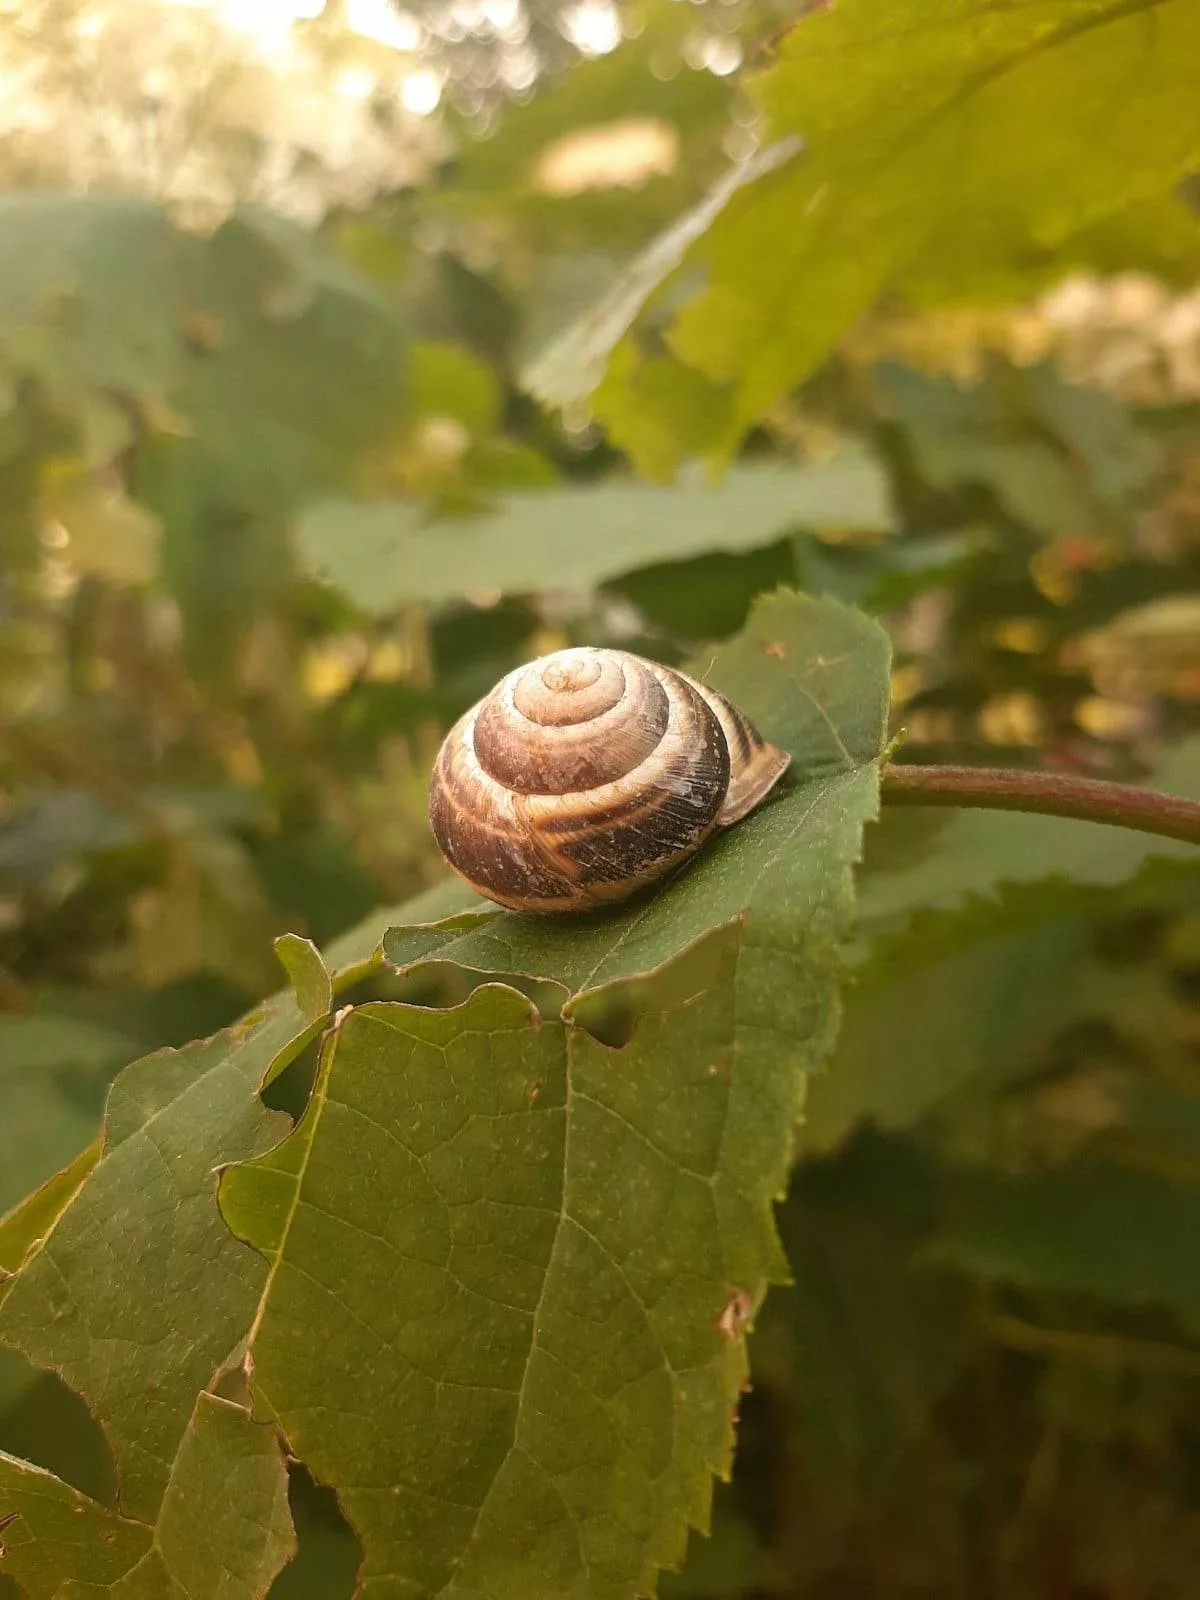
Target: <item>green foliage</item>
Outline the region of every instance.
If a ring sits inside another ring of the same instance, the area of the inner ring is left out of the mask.
[[[322,255],[306,235],[269,216],[248,213],[229,221],[207,240],[177,230],[161,207],[133,202],[9,196],[3,201],[3,298],[0,302],[0,344],[8,377],[33,380],[78,429],[87,460],[106,462],[140,426],[158,436],[168,484],[178,472],[205,486],[210,506],[278,514],[312,490],[338,482],[363,448],[388,437],[403,382],[401,333],[385,302],[343,265]],[[333,359],[347,372],[349,402],[330,408],[322,373]]]
[[[55,1600],[66,1584],[78,1595],[127,1597],[133,1600],[199,1600],[201,1596],[248,1600],[261,1593],[292,1553],[294,1542],[286,1501],[286,1474],[270,1429],[253,1424],[242,1407],[204,1392],[198,1398],[175,1461],[171,1479],[153,1527],[123,1518],[44,1472],[0,1454],[0,1520],[12,1517],[6,1559],[31,1600]]]
[[[1161,465],[1161,452],[1152,436],[1137,427],[1122,409],[1102,395],[1068,386],[1049,368],[1039,367],[1026,374],[993,367],[982,383],[966,388],[891,365],[881,368],[876,378],[882,411],[901,422],[923,479],[938,490],[965,484],[986,484],[1002,507],[1018,521],[1051,536],[1064,529],[1093,527],[1114,510],[1121,510],[1150,484]]]
[[[15,1017],[0,1017],[0,1052],[4,1089],[4,1117],[0,1125],[0,1208],[13,1207],[42,1176],[62,1166],[89,1141],[98,1120],[105,1090],[115,1071],[137,1050],[129,1036],[99,1024],[49,1012]]]
[[[768,544],[790,528],[852,526],[870,532],[887,532],[892,524],[886,489],[876,460],[850,441],[828,459],[801,466],[747,466],[734,469],[717,489],[699,481],[667,491],[620,482],[597,487],[512,492],[494,509],[431,524],[427,512],[418,503],[363,505],[335,502],[315,506],[300,519],[296,536],[306,564],[365,611],[387,613],[406,600],[443,601],[462,592],[464,573],[472,587],[506,594],[538,591],[551,570],[562,588],[584,591],[632,569],[713,549],[744,550]]]
[[[1195,851],[1185,845],[1130,831],[1048,817],[960,811],[932,823],[926,817],[892,813],[872,835],[859,901],[859,938],[843,1028],[831,1070],[814,1081],[806,1106],[804,1148],[814,1154],[838,1146],[861,1120],[889,1129],[909,1128],[949,1098],[990,1093],[1020,1072],[1090,1000],[1096,972],[1088,956],[1096,910],[1112,901],[1112,890],[1154,877],[1155,863],[1175,861],[1181,875],[1195,873]],[[1192,793],[1200,784],[1200,743],[1193,738],[1175,747],[1152,778],[1167,793]]]
[[[190,659],[211,673],[287,573],[282,520],[308,497],[352,481],[365,453],[392,443],[400,429],[406,387],[403,328],[384,298],[301,232],[266,214],[239,213],[207,240],[178,230],[161,207],[129,201],[10,196],[0,199],[0,276],[0,368],[7,386],[30,391],[46,424],[21,449],[21,517],[30,520],[47,510],[64,525],[82,569],[123,582],[145,581],[160,569],[192,632],[205,638]],[[147,509],[136,507],[94,475],[133,448],[128,484]],[[330,407],[326,374],[331,363],[342,368],[353,400]],[[37,545],[25,539],[21,562],[32,562]]]
[[[1024,264],[1070,255],[1073,236],[1146,201],[1167,195],[1200,157],[1200,128],[1189,64],[1200,45],[1195,13],[1186,0],[1116,5],[1086,0],[1042,10],[1017,7],[1000,16],[970,0],[895,0],[883,8],[869,0],[846,0],[803,18],[752,87],[774,136],[800,135],[806,156],[756,180],[712,224],[692,254],[707,269],[707,286],[672,319],[666,338],[675,361],[729,393],[727,415],[709,448],[725,455],[768,409],[830,354],[839,338],[888,290],[933,303],[976,295],[1009,295]],[[603,415],[611,424],[626,403],[644,425],[657,407],[659,428],[669,429],[676,387],[660,385],[652,402],[635,366],[618,393],[606,392]],[[598,352],[591,344],[578,387],[585,386]],[[1108,129],[1101,150],[1095,130]]]
[[[1191,284],[1197,261],[1196,11],[1185,0],[843,1],[782,20],[773,6],[635,0],[620,47],[543,81],[479,130],[472,70],[446,66],[448,160],[414,186],[305,229],[246,207],[203,236],[146,200],[0,196],[0,1592],[4,1600],[502,1600],[882,1596],[1193,1600],[1200,1335],[1192,1244],[1200,1155],[1195,1013],[1200,947],[1195,851],[1130,831],[1039,816],[877,808],[883,756],[1044,766],[1195,794],[1197,386]],[[680,663],[733,698],[793,761],[770,800],[651,894],[601,914],[552,920],[502,912],[445,874],[425,824],[427,773],[444,730],[519,661],[582,642]],[[557,15],[531,12],[525,45],[486,7],[496,53],[561,55]],[[1136,274],[1027,301],[1073,266]]]
[[[213,1167],[267,1149],[287,1128],[282,1116],[265,1111],[255,1091],[280,1056],[296,1052],[314,1030],[284,1003],[243,1038],[223,1036],[167,1059],[148,1058],[121,1075],[106,1110],[104,1151],[91,1177],[11,1285],[3,1309],[4,1338],[36,1361],[53,1366],[88,1398],[112,1445],[122,1480],[124,1509],[132,1516],[152,1521],[163,1498],[199,1390],[209,1382],[242,1333],[260,1289],[264,1269],[255,1257],[225,1235],[213,1204]],[[48,1295],[56,1310],[51,1330],[44,1321]],[[178,1347],[173,1359],[163,1363],[162,1345]],[[155,1227],[167,1228],[166,1239],[156,1248]]]
[[[320,1021],[331,1011],[333,999],[332,980],[319,951],[310,941],[289,933],[275,941],[275,950],[292,983],[300,1013],[309,1021]]]
[[[236,1030],[167,1059],[148,1058],[122,1073],[107,1104],[104,1151],[93,1173],[20,1266],[0,1321],[6,1340],[86,1394],[115,1451],[125,1513],[147,1527],[165,1515],[182,1476],[197,1391],[217,1382],[236,1351],[259,1412],[279,1423],[293,1453],[336,1488],[364,1549],[364,1576],[398,1573],[430,1593],[450,1584],[524,1594],[532,1586],[635,1595],[681,1556],[688,1525],[705,1523],[710,1473],[728,1469],[731,1409],[745,1376],[741,1331],[781,1264],[769,1207],[785,1180],[804,1076],[829,1050],[836,1022],[837,945],[849,922],[849,868],[876,803],[888,650],[879,628],[836,604],[780,594],[758,607],[745,634],[717,656],[710,675],[794,754],[791,792],[726,839],[650,906],[591,918],[587,930],[479,912],[415,931],[422,954],[478,965],[454,940],[465,920],[493,966],[565,985],[573,1003],[550,1023],[513,990],[487,985],[456,1012],[389,1004],[352,1010],[327,1033],[309,1106],[290,1139],[256,1095],[313,1038],[333,999],[328,971],[305,940],[279,942],[297,987]],[[643,1020],[620,1052],[590,1037],[572,1014],[597,990],[654,972],[720,927],[735,930],[713,985],[678,1012]],[[510,1529],[532,1507],[546,1534],[516,1553]],[[223,1213],[250,1251],[224,1232],[210,1183],[221,1167]],[[412,962],[403,926],[385,941],[393,963]],[[160,1378],[161,1350],[178,1325],[188,1337]],[[37,1329],[47,1294],[56,1302],[53,1332]],[[579,1474],[572,1453],[582,1439],[593,1466]],[[54,1568],[52,1547],[27,1559]],[[656,1216],[649,1240],[633,1217]]]
[[[666,276],[678,266],[689,246],[706,232],[739,188],[774,170],[798,152],[798,140],[776,143],[734,167],[714,185],[702,201],[623,270],[602,301],[592,307],[584,320],[568,328],[560,339],[539,355],[523,374],[526,386],[543,402],[562,406],[584,399],[601,385],[611,353],[634,322],[643,304]],[[644,458],[638,451],[630,451],[641,466]]]
[[[1158,1175],[1079,1163],[1048,1174],[1026,1175],[1018,1183],[988,1177],[959,1183],[954,1216],[938,1240],[937,1254],[982,1277],[1067,1293],[1078,1292],[1133,1306],[1166,1305],[1173,1309],[1193,1333],[1200,1323],[1200,1299],[1194,1267],[1194,1243],[1200,1192],[1194,1184],[1165,1182]],[[1146,1239],[1155,1241],[1152,1252],[1143,1246]]]

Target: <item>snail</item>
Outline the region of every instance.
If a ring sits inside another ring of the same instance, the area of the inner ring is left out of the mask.
[[[790,756],[763,741],[743,713],[715,691],[680,672],[618,650],[580,646],[542,657],[510,673],[451,729],[442,746],[431,778],[429,812],[435,840],[451,866],[478,892],[508,908],[539,913],[581,910],[622,901],[689,859],[715,830],[736,823],[758,805],[784,773]]]

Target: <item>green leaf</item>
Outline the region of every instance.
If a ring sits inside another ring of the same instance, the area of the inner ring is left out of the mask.
[[[411,355],[414,410],[418,416],[443,416],[458,421],[471,434],[484,436],[494,432],[500,424],[501,395],[498,381],[492,369],[479,360],[466,346],[447,341],[417,343],[412,348]]]
[[[950,910],[966,907],[974,897],[994,897],[1003,886],[1059,878],[1090,886],[1115,886],[1132,878],[1151,860],[1195,861],[1195,848],[1183,842],[1101,824],[1037,815],[962,809],[945,812],[889,811],[867,837],[865,868],[859,891],[859,918],[871,935],[897,929],[917,907]],[[1144,781],[1148,787],[1187,797],[1200,795],[1200,736],[1192,735],[1163,750]]]
[[[863,1492],[877,1491],[904,1458],[903,1448],[930,1426],[933,1408],[953,1382],[964,1342],[957,1304],[961,1287],[944,1273],[919,1272],[922,1251],[937,1219],[934,1175],[914,1149],[897,1141],[861,1138],[835,1162],[800,1167],[778,1221],[795,1282],[771,1297],[756,1333],[754,1352],[756,1381],[771,1387],[792,1415],[791,1444],[806,1466],[806,1488],[818,1502],[851,1514]]]
[[[333,997],[332,979],[320,953],[312,942],[291,932],[274,940],[274,948],[291,981],[301,1014],[309,1021],[316,1021],[324,1017],[332,1009]]]
[[[453,189],[431,197],[432,209],[446,211],[456,223],[464,214],[482,216],[492,237],[498,221],[503,237],[519,222],[537,242],[537,255],[560,246],[638,249],[649,231],[694,202],[717,163],[731,96],[731,81],[686,66],[682,48],[694,25],[686,13],[651,4],[631,15],[622,48],[579,63],[556,78],[548,73],[526,105],[508,105],[489,138],[463,138],[457,152],[457,172]],[[590,153],[591,175],[577,192],[564,193],[546,179],[547,166],[581,142]],[[649,147],[650,160],[637,183],[628,177],[630,145],[635,159]]]
[[[847,990],[842,1032],[829,1072],[814,1078],[806,1104],[804,1146],[809,1155],[834,1149],[863,1120],[891,1129],[908,1127],[951,1097],[1000,1083],[1033,1060],[1058,1027],[1075,1015],[1086,991],[1085,969],[1097,911],[1106,903],[1104,894],[1160,867],[1190,873],[1196,866],[1194,847],[1132,830],[1050,817],[962,809],[945,815],[890,810],[868,835],[858,894],[859,927],[853,984]],[[1200,739],[1192,737],[1165,751],[1146,782],[1169,793],[1194,794],[1200,787]]]
[[[613,481],[597,487],[518,492],[503,497],[494,511],[427,524],[417,503],[364,505],[336,501],[315,506],[298,520],[297,542],[305,563],[369,613],[386,613],[409,599],[446,600],[477,588],[517,594],[554,589],[584,590],[618,574],[665,559],[676,559],[706,550],[744,550],[767,544],[785,531],[806,526],[847,526],[878,532],[890,531],[894,519],[881,466],[863,447],[849,441],[833,456],[801,466],[737,467],[714,489],[695,476],[678,488],[660,489]]]
[[[332,941],[324,952],[325,963],[334,976],[334,992],[338,993],[383,967],[382,943],[388,929],[409,917],[416,921],[433,920],[459,910],[468,899],[474,901],[457,881],[444,881],[396,906],[380,908]]]
[[[193,830],[170,841],[161,885],[142,892],[132,904],[133,950],[138,977],[146,987],[157,987],[197,972],[221,973],[248,995],[268,991],[279,974],[268,952],[275,919],[244,845],[229,832]]]
[[[0,1219],[0,1301],[3,1297],[5,1281],[18,1271],[27,1257],[46,1237],[75,1197],[99,1159],[102,1147],[101,1140],[97,1137],[60,1171],[52,1176]]]
[[[657,238],[625,268],[602,298],[531,361],[521,376],[524,386],[546,405],[564,406],[585,398],[600,385],[608,358],[654,290],[678,266],[690,244],[709,228],[737,190],[767,173],[775,171],[797,154],[801,141],[791,137],[758,152],[728,170],[697,205]]]
[[[1146,272],[1189,290],[1200,272],[1200,216],[1193,200],[1186,197],[1187,180],[1173,192],[1144,198],[1086,228],[1055,250],[1047,252],[1048,262],[1034,256],[1028,264],[1034,273],[1045,277],[1047,263],[1059,278],[1064,265],[1072,264],[1108,276],[1131,270]]]
[[[1164,1306],[1174,1309],[1190,1332],[1200,1335],[1200,1275],[1196,1270],[1196,1241],[1200,1220],[1200,1187],[1170,1183],[1148,1172],[1080,1161],[1053,1172],[1027,1174],[1014,1181],[988,1175],[963,1175],[956,1181],[945,1221],[930,1251],[935,1257],[986,1279],[1011,1282],[1026,1288],[1083,1293],[1131,1307]]]
[[[0,1017],[0,1207],[9,1208],[82,1150],[96,1132],[107,1087],[118,1068],[140,1052],[137,1044],[118,1030],[51,1011],[24,1016]]]
[[[214,1167],[267,1150],[287,1130],[287,1119],[266,1110],[257,1094],[266,1074],[293,1057],[317,1031],[289,995],[262,1008],[256,1017],[204,1043],[147,1057],[124,1070],[108,1096],[102,1157],[45,1242],[13,1280],[0,1313],[0,1340],[22,1350],[34,1364],[54,1369],[87,1400],[115,1451],[124,1514],[146,1520],[156,1516],[198,1392],[210,1383],[244,1334],[264,1276],[259,1258],[229,1237],[214,1206]]]
[[[254,1399],[319,1479],[332,1484],[364,1547],[364,1589],[390,1581],[413,1593],[629,1595],[649,1592],[656,1567],[679,1561],[687,1525],[706,1522],[710,1474],[728,1469],[732,1409],[746,1369],[740,1328],[762,1295],[770,1267],[770,1200],[786,1176],[786,1142],[762,1134],[734,1044],[729,990],[722,984],[677,1012],[643,1022],[624,1051],[612,1051],[571,1025],[541,1022],[520,994],[486,985],[452,1013],[381,1003],[352,1011],[329,1039],[311,1106],[294,1136],[266,1159],[227,1172],[221,1201],[232,1226],[273,1261],[251,1347]]]
[[[1081,972],[1090,946],[1091,920],[1067,891],[1056,897],[1060,912],[1031,927],[995,928],[987,917],[983,934],[959,915],[909,923],[902,935],[875,948],[846,991],[842,1029],[828,1071],[813,1078],[806,1103],[802,1145],[805,1156],[818,1156],[840,1146],[863,1121],[885,1130],[906,1129],[957,1095],[983,1093],[1033,1065],[1054,1030],[1078,1013]]]
[[[1041,364],[1026,375],[1030,396],[1041,418],[1084,466],[1091,489],[1104,501],[1118,503],[1147,488],[1161,470],[1164,456],[1159,442],[1136,422],[1130,408],[1097,388],[1065,382],[1051,365]],[[1195,227],[1200,236],[1200,218]]]
[[[740,554],[715,552],[682,561],[664,562],[626,574],[605,586],[609,591],[629,599],[654,630],[678,642],[692,640],[692,648],[729,637],[743,626],[755,600],[764,593],[789,584],[813,592],[808,584],[795,584],[797,565],[793,552],[796,544],[808,544],[802,535],[784,539],[758,550]]]
[[[707,287],[683,307],[667,335],[674,357],[715,384],[730,384],[735,391],[726,449],[830,353],[843,333],[887,290],[932,300],[1008,288],[998,269],[1023,252],[1047,252],[1103,219],[1168,192],[1200,158],[1200,120],[1191,65],[1200,50],[1200,16],[1186,0],[1067,0],[1056,6],[981,7],[973,0],[845,0],[806,15],[783,44],[777,63],[753,81],[773,138],[795,133],[805,138],[806,159],[749,185],[728,205],[686,260],[707,268]]]
[[[640,474],[651,481],[671,482],[682,461],[707,456],[726,433],[731,412],[731,392],[708,383],[701,375],[666,357],[643,357],[631,338],[622,340],[613,351],[606,374],[592,396],[591,409],[613,445],[626,453]]]
[[[1001,506],[1023,524],[1051,537],[1090,527],[1095,519],[1081,476],[1060,450],[1033,426],[1030,417],[1013,403],[1012,386],[998,380],[969,388],[890,363],[876,370],[875,383],[883,411],[904,429],[920,473],[932,487],[946,490],[979,483],[990,489]]]
[[[27,1349],[34,1363],[50,1364],[86,1395],[116,1452],[126,1495],[150,1505],[162,1475],[146,1451],[173,1449],[179,1419],[246,1329],[237,1305],[259,1289],[254,1260],[237,1251],[214,1209],[214,1166],[269,1144],[287,1121],[263,1111],[257,1089],[279,1074],[315,1034],[322,1019],[304,1016],[290,991],[264,1003],[233,1029],[184,1052],[164,1051],[128,1067],[112,1090],[104,1136],[0,1221],[0,1275],[0,1295],[20,1286],[16,1317],[0,1312],[0,1343]],[[445,888],[379,913],[343,934],[327,950],[333,990],[347,988],[383,967],[380,946],[384,930],[406,911],[437,915],[445,909]],[[110,1365],[91,1340],[90,1328],[115,1327],[123,1359]],[[60,1306],[62,1344],[44,1340],[44,1306]],[[64,1230],[49,1264],[36,1265],[38,1254],[58,1225]],[[69,1290],[59,1289],[60,1262],[80,1265]],[[148,1241],[157,1239],[173,1269],[164,1278]],[[177,1361],[180,1368],[164,1386],[159,1366]],[[164,1150],[175,1150],[178,1165],[164,1167]],[[146,1214],[147,1196],[163,1203],[158,1212]],[[64,1036],[60,1028],[54,1048],[58,1060]]]
[[[252,1423],[243,1407],[203,1392],[188,1423],[159,1512],[153,1522],[133,1521],[91,1500],[49,1473],[6,1454],[0,1454],[0,1571],[12,1572],[31,1600],[106,1600],[259,1600],[296,1548],[287,1503],[286,1469],[273,1431]]]
[[[164,208],[140,201],[19,195],[0,199],[0,356],[8,367],[38,375],[57,397],[122,396],[134,403],[149,423],[173,435],[173,450],[190,461],[189,476],[207,504],[279,513],[316,489],[340,483],[364,450],[394,435],[406,391],[403,333],[386,302],[365,279],[323,252],[310,235],[264,213],[240,212],[207,238],[177,230]],[[342,389],[337,407],[329,405],[329,370],[339,371]]]
[[[875,387],[883,410],[904,429],[923,478],[932,486],[949,490],[967,484],[985,484],[1004,508],[1020,522],[1049,536],[1095,526],[1106,506],[1126,510],[1129,501],[1152,483],[1163,462],[1159,444],[1135,424],[1127,409],[1099,391],[1064,382],[1049,364],[1023,372],[993,364],[980,381],[966,387],[888,362],[875,370]]]

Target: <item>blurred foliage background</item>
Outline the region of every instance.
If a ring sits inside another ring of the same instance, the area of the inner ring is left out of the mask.
[[[743,82],[798,10],[757,0],[429,0],[405,10],[380,0],[0,1],[0,1096],[0,1211],[70,1160],[96,1132],[108,1081],[135,1055],[219,1029],[280,983],[269,939],[290,928],[324,942],[442,876],[423,816],[429,762],[448,724],[519,660],[573,642],[616,644],[673,663],[738,629],[754,596],[783,582],[854,601],[882,617],[895,643],[894,700],[906,757],[1040,765],[1197,792],[1200,781],[1200,221],[1188,184],[1007,280],[985,303],[883,301],[804,385],[759,415],[717,491],[678,457],[705,434],[703,399],[673,392],[674,435],[608,399],[543,409],[521,381],[529,362],[729,169],[759,148],[761,117]],[[782,1226],[796,1278],[759,1320],[735,1479],[668,1595],[1193,1600],[1200,1563],[1200,898],[1194,863],[1134,837],[1041,819],[904,812],[872,830],[840,1057],[816,1089]],[[99,1495],[112,1492],[102,1442],[65,1388],[7,1356],[0,1368],[0,1443]],[[272,1594],[349,1596],[356,1555],[330,1495],[296,1474],[301,1556]]]

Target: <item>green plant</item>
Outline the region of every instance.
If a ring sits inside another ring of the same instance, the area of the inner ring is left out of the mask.
[[[1200,952],[1196,614],[1197,385],[1189,386],[1186,301],[1141,284],[1142,310],[1071,341],[1029,299],[1073,268],[1190,281],[1200,237],[1186,179],[1200,164],[1196,11],[1183,0],[1070,0],[1044,7],[845,0],[801,18],[745,79],[771,140],[727,171],[720,146],[748,111],[725,78],[673,71],[694,45],[679,8],[646,3],[637,39],[546,87],[427,186],[305,230],[247,209],[201,239],[152,203],[14,193],[0,207],[0,1595],[42,1600],[473,1596],[589,1600],[672,1594],[1190,1598],[1200,1540],[1189,1495],[1200,1445],[1200,1318],[1194,1246],[1200,1155],[1194,1007]],[[506,914],[446,880],[424,822],[429,763],[447,726],[517,661],[577,642],[613,644],[690,670],[733,698],[792,760],[780,792],[653,895],[580,920]],[[631,190],[556,192],[535,177],[561,141],[635,114],[675,139],[677,166]]]

